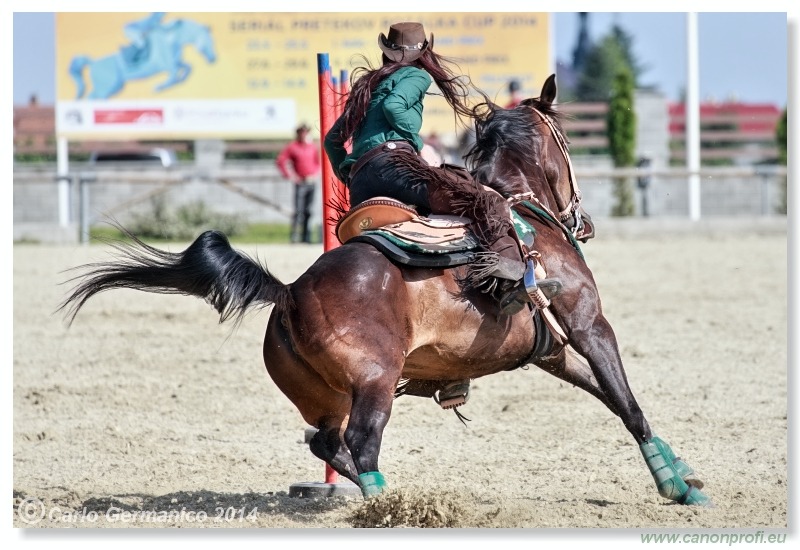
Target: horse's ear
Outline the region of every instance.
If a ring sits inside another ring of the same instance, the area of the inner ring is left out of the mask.
[[[540,97],[540,101],[549,105],[553,103],[556,97],[557,92],[556,79],[556,74],[551,74],[547,79],[543,85]]]

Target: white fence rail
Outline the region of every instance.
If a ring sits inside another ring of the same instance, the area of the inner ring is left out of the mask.
[[[55,167],[14,167],[14,239],[70,241],[85,238],[91,225],[113,218],[123,223],[136,213],[144,213],[152,209],[151,201],[157,196],[164,196],[172,207],[202,200],[212,210],[221,213],[235,213],[252,222],[286,223],[290,219],[293,201],[293,185],[281,177],[273,162],[261,162],[227,166],[219,170],[200,172],[192,166],[163,169],[90,170],[82,166],[69,175],[69,224],[65,228],[59,221],[58,181]],[[629,178],[634,191],[637,217],[681,219],[689,221],[690,197],[688,186],[689,170],[653,168],[605,169],[577,166],[576,176],[584,198],[583,206],[595,218],[609,217],[614,203],[613,184],[615,178]],[[761,167],[705,168],[700,170],[700,210],[702,218],[727,217],[784,217],[781,204],[785,197],[786,167],[765,166]],[[312,224],[322,224],[321,194],[318,189]]]

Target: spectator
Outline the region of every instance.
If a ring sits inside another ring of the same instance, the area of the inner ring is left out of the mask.
[[[514,79],[509,82],[508,86],[508,90],[510,98],[509,102],[505,106],[506,109],[512,109],[519,105],[524,98],[521,93],[521,85],[518,80]]]
[[[309,227],[310,212],[316,186],[316,177],[320,172],[321,166],[319,149],[313,142],[310,135],[310,128],[304,124],[296,128],[296,138],[285,147],[279,154],[276,160],[277,166],[283,176],[294,183],[294,212],[290,238],[292,243],[302,242],[307,243],[311,242]]]

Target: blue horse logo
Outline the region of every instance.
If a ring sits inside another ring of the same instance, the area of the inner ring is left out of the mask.
[[[178,19],[162,24],[163,13],[155,13],[143,20],[133,22],[125,26],[126,35],[132,40],[132,44],[121,48],[119,52],[94,60],[84,55],[74,56],[69,71],[77,86],[76,98],[81,99],[86,93],[86,85],[84,81],[84,69],[88,65],[92,91],[86,96],[90,99],[107,99],[119,93],[127,81],[148,78],[163,72],[167,72],[167,79],[153,88],[157,93],[181,83],[187,79],[193,68],[182,60],[184,46],[193,45],[209,64],[216,62],[216,55],[210,29],[206,26],[187,19]]]

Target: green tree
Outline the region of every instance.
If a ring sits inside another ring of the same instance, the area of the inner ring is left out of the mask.
[[[607,117],[607,128],[610,152],[615,167],[632,167],[635,162],[636,130],[636,114],[634,108],[634,81],[633,76],[629,70],[622,68],[615,75],[612,85],[611,95]],[[612,216],[630,216],[634,214],[634,200],[632,183],[630,178],[614,178],[614,191],[615,203],[612,208]]]
[[[781,116],[776,127],[776,140],[778,148],[779,158],[779,163],[785,167],[788,161],[787,146],[787,108],[784,108]],[[784,214],[788,213],[788,186],[787,177],[784,177],[782,181],[780,202],[778,206],[778,212]]]
[[[635,86],[639,86],[641,75],[647,67],[641,64],[634,54],[633,40],[633,36],[626,31],[620,26],[615,24],[610,31],[613,38],[619,46],[623,58],[633,77]]]
[[[614,76],[622,70],[627,70],[632,76],[635,86],[643,69],[636,60],[633,51],[633,39],[621,26],[614,25],[609,33],[591,47],[586,55],[585,61],[577,77],[577,81],[574,95],[577,101],[608,101],[612,90]]]
[[[787,165],[787,108],[784,108],[776,127],[776,139],[778,147],[779,157],[779,163],[784,166]]]

